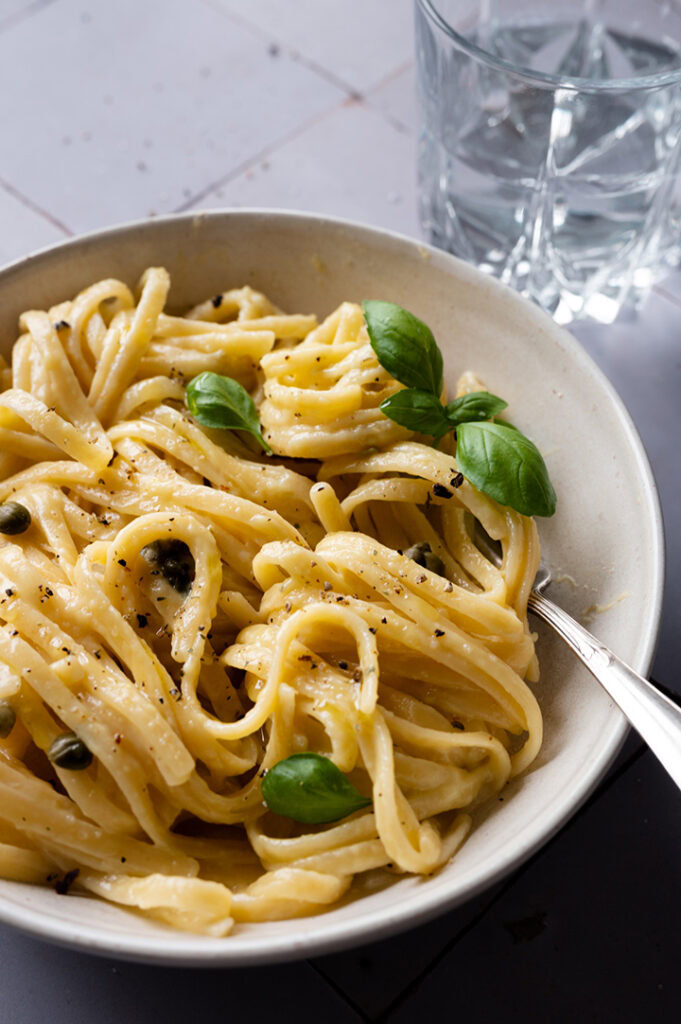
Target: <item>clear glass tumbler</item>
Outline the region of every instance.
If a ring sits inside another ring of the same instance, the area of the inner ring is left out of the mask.
[[[543,306],[562,324],[583,317],[611,323],[625,301],[633,301],[681,259],[681,3],[665,0],[415,0],[418,83],[424,122],[419,151],[420,212],[423,226],[433,243],[496,275]]]

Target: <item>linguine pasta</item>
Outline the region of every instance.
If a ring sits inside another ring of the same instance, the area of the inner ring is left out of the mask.
[[[375,359],[359,307],[346,301],[321,324],[308,315],[286,315],[249,287],[228,291],[176,317],[164,312],[170,279],[164,269],[151,268],[135,293],[118,280],[102,280],[50,310],[23,313],[10,364],[0,362],[0,502],[18,502],[31,515],[29,528],[0,536],[0,698],[16,720],[0,746],[0,877],[69,889],[71,885],[187,930],[223,937],[237,923],[290,918],[322,911],[344,897],[356,876],[375,870],[429,874],[450,859],[471,827],[470,811],[531,764],[541,743],[541,713],[527,682],[538,678],[534,644],[526,622],[527,597],[540,559],[535,522],[477,492],[458,472],[452,437],[433,448],[380,413],[380,402],[399,387]],[[279,761],[304,750],[325,754],[372,803],[343,819],[323,825],[303,825],[266,809],[261,780]],[[253,394],[272,457],[264,456],[240,433],[204,429],[187,413],[185,383],[205,370],[233,377]],[[76,771],[47,757],[62,734],[75,734],[92,759]],[[490,563],[473,542],[475,519],[503,546],[502,566]],[[430,568],[406,554],[414,544],[430,545]],[[460,393],[480,385],[465,374]],[[170,573],[168,551],[182,563]]]

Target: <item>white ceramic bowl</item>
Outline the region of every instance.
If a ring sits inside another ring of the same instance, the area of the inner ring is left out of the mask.
[[[397,235],[334,219],[274,211],[230,211],[181,216],[132,224],[86,236],[29,257],[0,272],[0,348],[7,355],[15,337],[17,315],[26,308],[46,308],[101,277],[121,277],[132,285],[147,265],[165,265],[172,277],[171,304],[179,310],[225,288],[246,283],[264,291],[284,310],[326,314],[343,299],[382,298],[400,303],[429,323],[445,355],[446,377],[451,388],[461,368],[474,368],[492,391],[508,399],[512,420],[537,441],[545,456],[559,499],[557,516],[539,523],[545,555],[554,570],[574,578],[555,585],[555,598],[579,617],[587,606],[613,604],[591,627],[613,649],[642,674],[650,667],[658,628],[663,580],[663,539],[656,489],[641,442],[618,395],[577,342],[536,307],[471,267],[442,252]],[[433,878],[407,877],[384,889],[312,918],[239,927],[227,939],[211,939],[171,930],[90,897],[61,897],[50,889],[0,881],[0,918],[35,935],[83,950],[131,959],[191,965],[240,965],[303,957],[373,940],[423,921],[468,899],[518,865],[560,828],[590,792],[613,759],[626,733],[626,722],[601,689],[553,635],[542,629],[539,647],[542,679],[535,689],[545,718],[545,744],[533,769],[478,814],[473,832],[453,861]]]

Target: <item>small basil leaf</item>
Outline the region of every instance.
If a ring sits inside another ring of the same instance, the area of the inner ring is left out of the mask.
[[[306,824],[315,824],[336,821],[370,804],[371,800],[363,797],[346,777],[331,760],[319,754],[309,752],[294,754],[276,764],[265,776],[261,785],[263,800],[268,808],[278,814]]]
[[[213,372],[203,372],[191,380],[187,386],[186,395],[187,404],[191,413],[202,425],[210,428],[240,430],[250,433],[258,442],[266,453],[272,454],[272,450],[262,436],[257,410],[251,396],[236,380]]]
[[[535,445],[518,430],[500,422],[462,423],[457,429],[457,463],[460,470],[473,485],[499,502],[527,516],[552,516],[556,508],[556,495],[550,481],[544,460]]]
[[[414,388],[408,388],[397,391],[381,403],[380,409],[387,417],[408,429],[439,438],[453,428],[439,399],[432,393]]]
[[[392,303],[372,300],[363,303],[364,315],[372,347],[380,363],[393,377],[406,386],[429,392],[439,397],[442,389],[443,369],[442,355],[430,329],[419,319],[398,305]]]
[[[446,407],[446,415],[451,428],[465,422],[469,422],[490,420],[505,408],[508,403],[502,399],[486,391],[479,391],[466,394],[449,402]]]

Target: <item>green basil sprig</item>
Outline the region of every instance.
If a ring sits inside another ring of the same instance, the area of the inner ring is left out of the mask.
[[[461,423],[457,431],[457,445],[456,456],[459,469],[476,488],[527,516],[552,516],[556,509],[556,495],[549,479],[544,460],[535,445],[517,429],[498,422]]]
[[[272,454],[272,450],[262,435],[256,406],[247,391],[234,379],[212,372],[206,371],[193,378],[187,386],[186,395],[187,404],[192,415],[204,426],[211,428],[225,429],[245,431],[253,436],[267,454]]]
[[[553,516],[556,506],[556,497],[543,458],[534,444],[511,424],[493,422],[493,418],[508,406],[504,400],[486,391],[469,393],[444,405],[441,401],[443,363],[442,356],[430,329],[413,315],[395,304],[368,300],[362,305],[372,347],[381,365],[406,387],[386,398],[380,405],[381,411],[392,420],[416,432],[432,435],[436,443],[450,430],[457,429],[457,462],[459,470],[476,488],[524,515]]]
[[[443,358],[431,331],[422,321],[398,305],[381,301],[365,301],[362,307],[372,347],[381,365],[396,379],[407,386],[429,392],[439,396],[442,389],[443,371]]]
[[[419,389],[406,388],[394,393],[381,403],[380,409],[388,417],[411,430],[433,436],[437,443],[444,434],[457,427],[460,423],[467,422],[488,420],[505,408],[507,404],[504,400],[488,392],[472,392],[452,401],[445,406],[436,395]]]
[[[406,388],[395,392],[381,403],[380,409],[389,418],[410,430],[424,434],[432,435],[437,441],[454,426],[448,420],[445,408],[436,395],[420,389]]]
[[[447,418],[452,427],[457,427],[460,423],[490,420],[508,406],[506,401],[486,391],[468,393],[449,402],[445,408]]]
[[[276,764],[265,776],[261,785],[263,800],[268,808],[278,814],[306,824],[317,824],[336,821],[370,804],[371,800],[361,796],[354,786],[330,759],[315,753],[307,752],[292,755]]]

